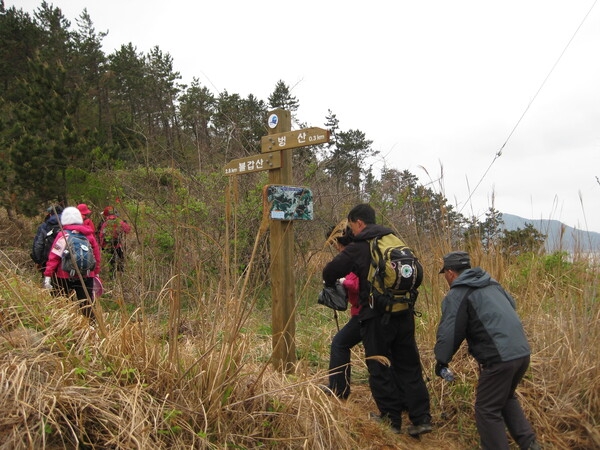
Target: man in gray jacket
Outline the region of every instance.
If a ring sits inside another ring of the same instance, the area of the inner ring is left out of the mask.
[[[442,302],[442,315],[437,334],[437,341],[435,345],[436,375],[441,376],[442,369],[447,366],[463,341],[467,340],[469,352],[480,364],[480,375],[476,391],[475,410],[476,424],[483,450],[509,450],[509,444],[504,425],[521,449],[537,450],[541,448],[515,394],[516,388],[527,370],[530,360],[530,350],[524,330],[516,311],[515,301],[489,274],[479,267],[471,268],[469,253],[458,251],[444,255],[444,265],[439,273],[444,275],[450,289]]]

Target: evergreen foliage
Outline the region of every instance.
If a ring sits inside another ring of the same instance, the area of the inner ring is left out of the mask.
[[[280,108],[291,112],[293,118],[295,111],[296,113],[299,107],[299,102],[296,97],[292,96],[289,88],[283,80],[279,80],[276,84],[275,88],[273,92],[268,99],[270,109],[275,109]]]
[[[246,98],[224,90],[215,95],[195,77],[189,85],[182,84],[171,55],[156,46],[146,53],[139,52],[131,41],[110,54],[103,53],[102,42],[108,32],[97,32],[87,10],[83,9],[74,29],[59,9],[43,1],[33,16],[14,7],[6,9],[0,2],[0,129],[1,206],[11,214],[15,212],[33,216],[52,201],[67,204],[71,195],[110,201],[113,191],[128,191],[127,187],[110,184],[103,189],[97,184],[100,178],[114,180],[111,170],[145,168],[148,175],[152,169],[165,168],[194,180],[207,175],[222,176],[222,167],[231,160],[260,153],[261,137],[267,134],[266,117],[271,108],[284,108],[294,117],[301,104],[283,80],[278,81],[266,102],[250,94]],[[300,232],[321,234],[353,204],[360,201],[371,201],[390,223],[403,230],[406,238],[418,242],[425,235],[439,235],[444,230],[451,230],[449,238],[453,245],[472,239],[481,240],[486,248],[500,242],[502,236],[496,210],[481,224],[476,218],[466,219],[452,207],[441,193],[419,183],[417,177],[406,170],[384,167],[380,174],[374,173],[372,164],[379,151],[373,148],[373,142],[359,129],[343,130],[336,114],[330,110],[324,120],[331,137],[330,144],[297,149],[293,153],[294,178],[298,184],[310,185],[319,200],[323,216]],[[252,193],[259,179],[255,176],[239,181],[238,192]],[[533,242],[509,236],[511,249],[520,242],[529,249]],[[124,197],[135,198],[139,189],[133,187]],[[91,188],[87,193],[79,186],[87,182]],[[99,178],[91,175],[102,170],[107,174]],[[199,192],[196,201],[202,201],[207,193]]]
[[[505,230],[501,239],[501,244],[504,251],[508,256],[518,256],[525,253],[537,253],[543,248],[545,240],[547,236],[539,232],[531,223],[527,223],[524,229],[518,228],[515,230]]]

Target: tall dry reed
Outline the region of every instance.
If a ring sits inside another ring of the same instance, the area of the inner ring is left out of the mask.
[[[317,386],[326,379],[329,343],[337,328],[331,314],[314,301],[320,282],[320,269],[335,254],[326,246],[303,255],[298,270],[296,307],[298,364],[293,374],[283,374],[273,369],[271,362],[269,287],[262,264],[268,233],[259,223],[249,252],[243,257],[235,247],[240,229],[232,212],[226,238],[220,241],[204,228],[187,220],[171,222],[169,236],[177,237],[171,253],[159,252],[161,229],[149,226],[129,248],[127,272],[105,282],[107,294],[98,301],[101,323],[93,330],[70,299],[54,298],[39,288],[38,275],[24,268],[25,252],[13,249],[0,255],[0,300],[2,315],[0,335],[0,404],[6,413],[0,424],[1,448],[249,448],[442,448],[453,449],[476,448],[478,441],[472,414],[477,367],[463,348],[452,363],[459,381],[449,386],[433,376],[433,348],[441,301],[448,287],[438,273],[443,253],[457,249],[446,243],[420,254],[427,273],[419,296],[418,341],[431,398],[436,431],[419,442],[392,433],[365,418],[373,408],[360,347],[353,354],[353,395],[345,404],[328,397]],[[551,255],[529,255],[513,261],[475,246],[470,248],[474,263],[486,269],[515,296],[533,351],[531,368],[518,392],[542,443],[553,449],[585,449],[599,446],[599,400],[598,299],[599,271],[592,263]],[[431,248],[418,241],[413,246]]]

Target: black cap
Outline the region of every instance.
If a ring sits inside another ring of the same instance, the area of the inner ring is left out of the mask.
[[[467,252],[461,251],[455,251],[447,254],[443,257],[443,267],[439,273],[444,273],[446,269],[460,271],[471,267],[469,255]]]
[[[46,212],[50,214],[54,214],[55,211],[59,216],[62,213],[63,209],[64,208],[60,205],[55,205],[47,208]]]

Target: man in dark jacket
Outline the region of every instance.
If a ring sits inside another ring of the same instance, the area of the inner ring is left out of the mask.
[[[368,277],[371,260],[369,240],[378,237],[393,233],[391,229],[375,224],[375,212],[369,204],[361,204],[354,207],[348,214],[348,224],[354,236],[354,240],[348,245],[326,265],[323,271],[323,279],[326,286],[333,287],[336,281],[352,271],[359,279],[359,298],[361,309],[358,317],[361,325],[361,334],[365,351],[369,373],[369,382],[372,394],[381,414],[371,417],[389,422],[394,432],[400,432],[403,409],[408,409],[410,419],[412,423],[407,432],[414,437],[432,431],[430,410],[429,395],[423,379],[420,358],[415,339],[414,313],[409,307],[384,320],[383,314],[369,305],[370,283]],[[385,356],[391,363],[391,368],[384,365],[376,356]]]
[[[515,393],[516,388],[528,368],[530,359],[530,348],[521,322],[517,314],[515,300],[488,273],[478,267],[472,268],[468,252],[457,251],[445,255],[442,271],[450,288],[442,303],[442,317],[438,328],[435,349],[436,365],[435,372],[439,377],[443,368],[447,367],[463,340],[467,340],[470,354],[480,363],[480,376],[476,392],[475,409],[476,423],[483,450],[509,450],[509,445],[504,425],[521,449],[540,449],[531,426],[525,416]]]
[[[43,278],[43,273],[45,269],[48,256],[55,238],[60,230],[59,217],[63,210],[62,206],[50,206],[46,211],[46,215],[44,221],[38,227],[33,242],[31,256],[32,260],[36,263],[37,268]]]

